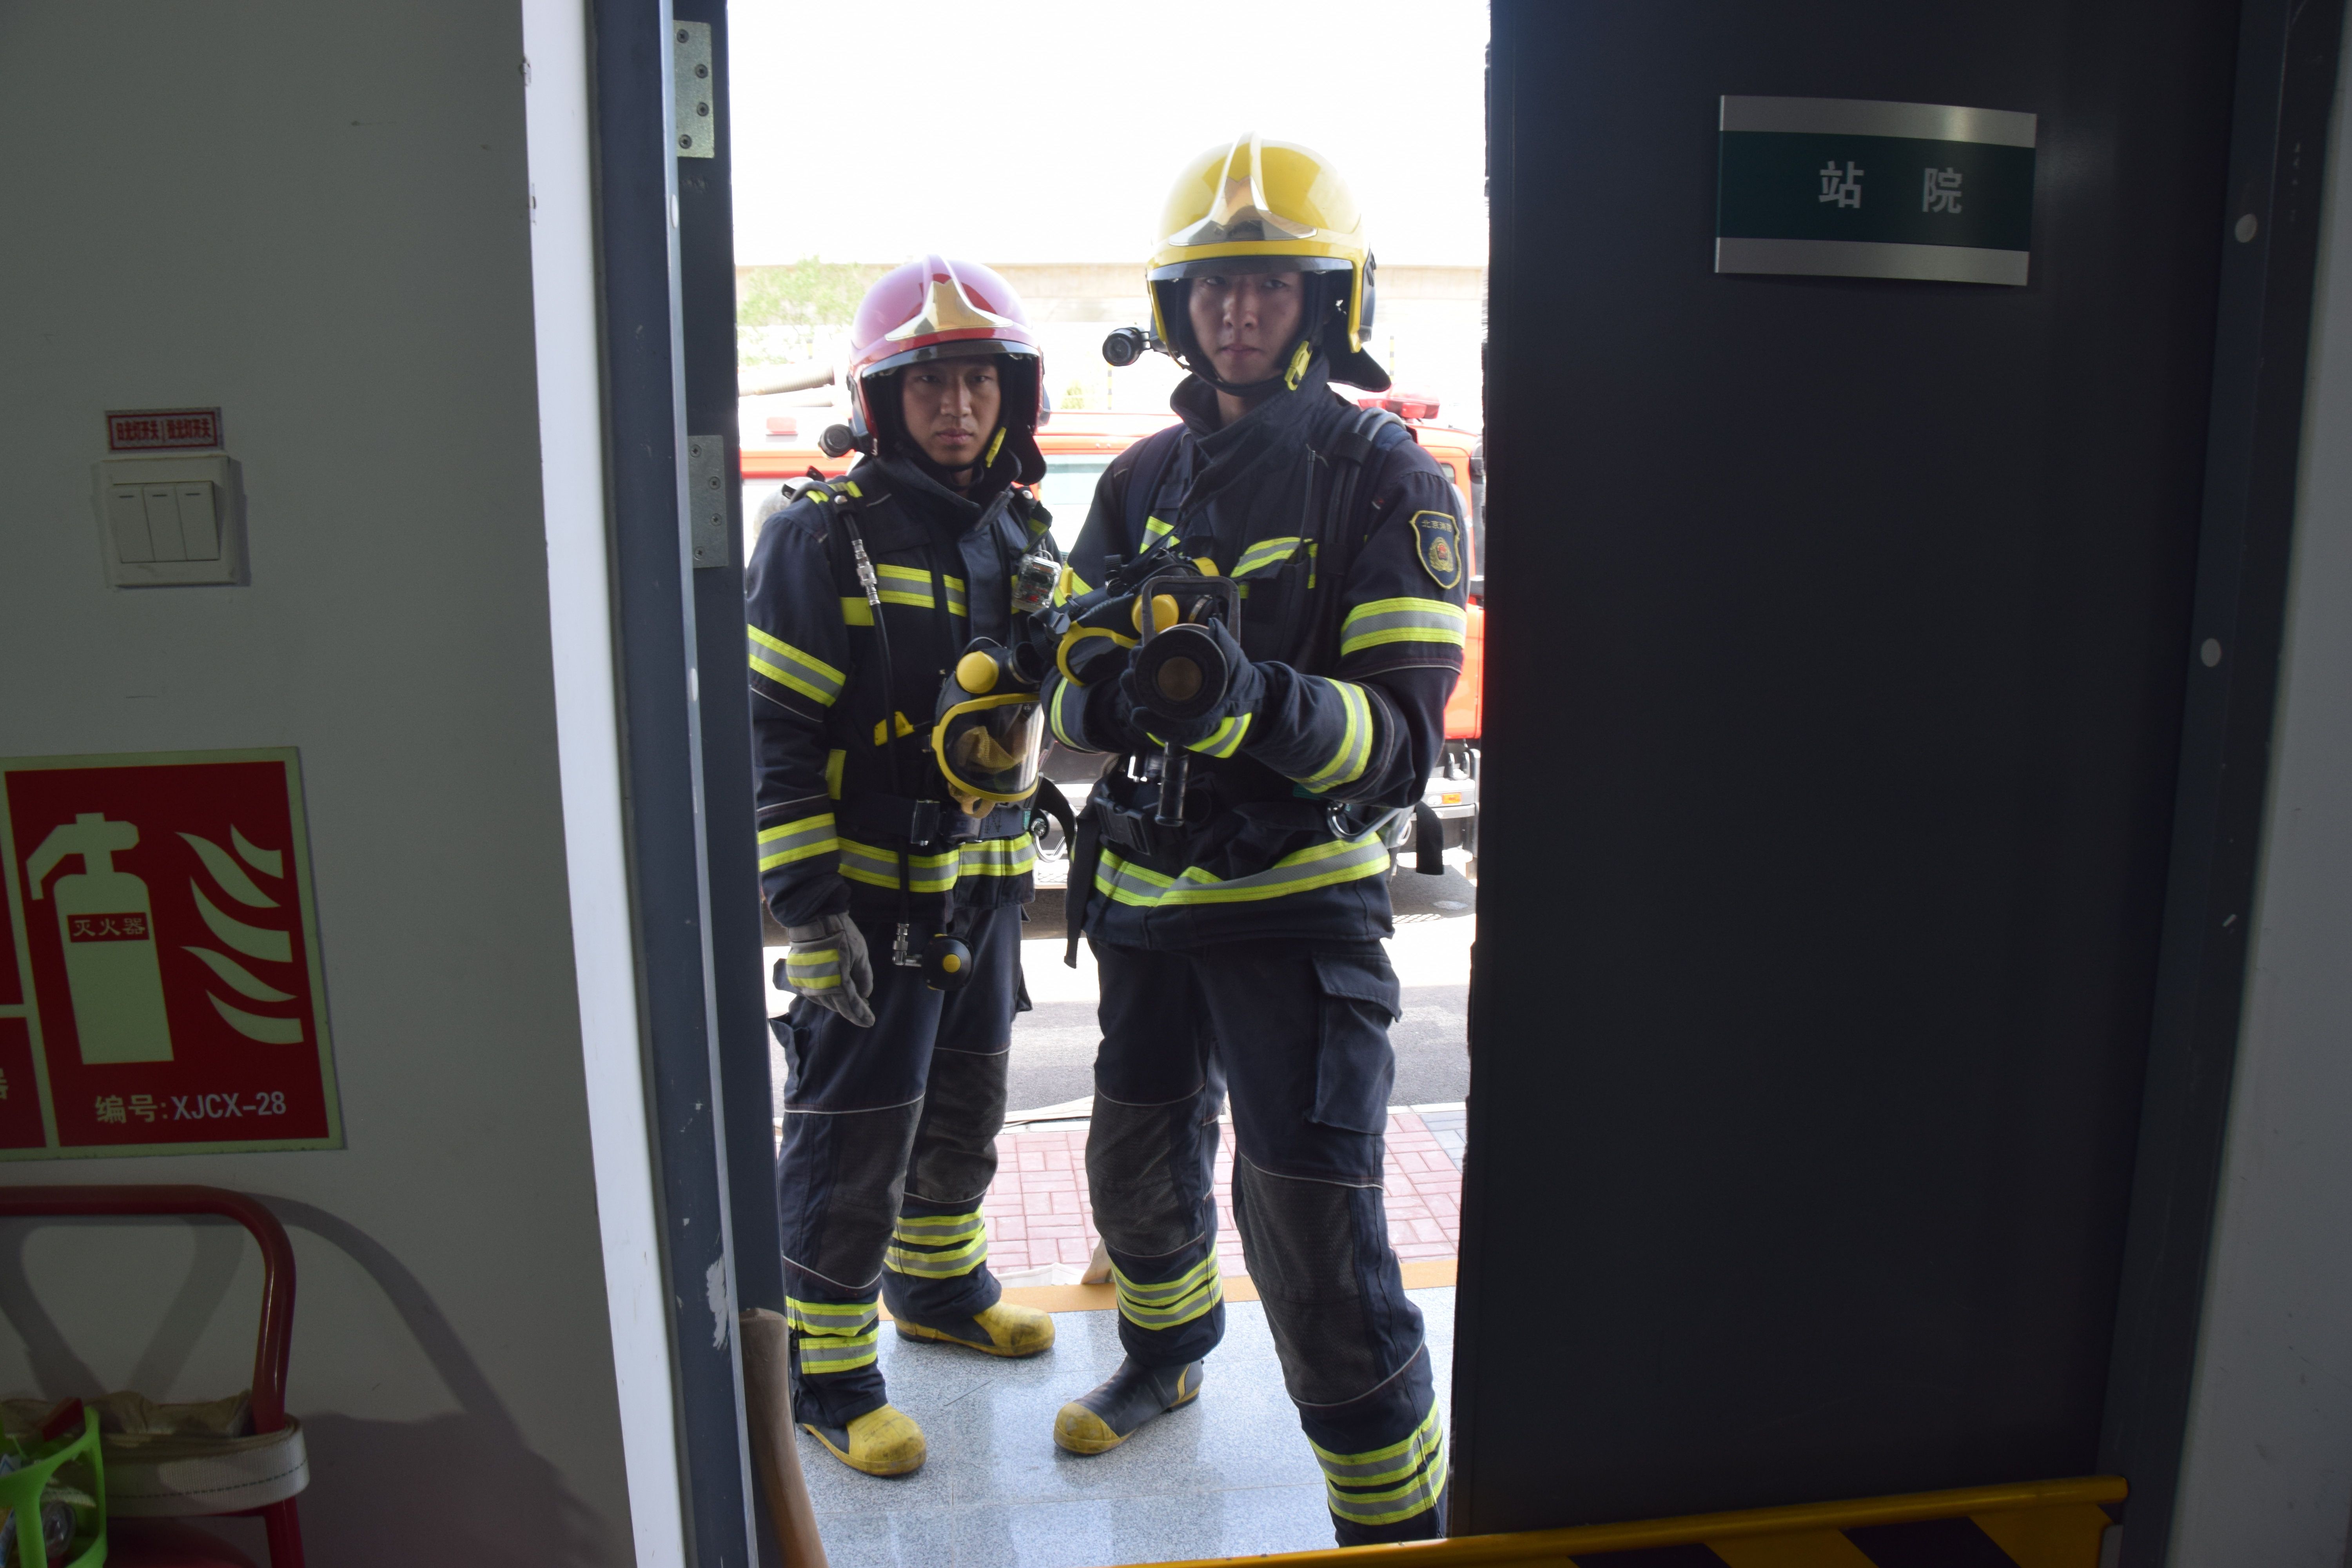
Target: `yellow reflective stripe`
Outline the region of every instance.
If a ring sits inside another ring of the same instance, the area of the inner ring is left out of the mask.
[[[1311,592],[1316,586],[1317,583],[1316,568],[1319,563],[1319,541],[1309,542],[1307,548],[1310,563],[1310,568],[1307,587]]]
[[[841,858],[838,870],[845,878],[880,887],[898,888],[898,857],[895,851],[842,837],[839,842]],[[909,890],[919,893],[945,892],[954,886],[961,857],[959,850],[950,850],[940,855],[908,855]]]
[[[873,607],[863,596],[843,596],[840,601],[845,626],[869,626],[874,624]]]
[[[1156,517],[1148,517],[1143,535],[1143,548],[1148,550],[1159,540],[1172,533],[1174,530],[1172,525]]]
[[[751,671],[799,692],[828,708],[839,697],[846,681],[843,672],[768,634],[755,625],[746,625],[751,644],[749,661]]]
[[[828,797],[837,800],[841,797],[842,786],[842,774],[846,754],[845,750],[835,749],[828,752],[824,773]]]
[[[1251,722],[1252,714],[1244,713],[1225,720],[1208,736],[1199,741],[1189,743],[1189,749],[1214,758],[1224,759],[1232,757],[1243,744]]]
[[[787,1297],[786,1319],[790,1326],[806,1332],[845,1334],[856,1332],[879,1321],[876,1301],[837,1303],[805,1301]]]
[[[942,1250],[916,1250],[894,1243],[886,1253],[885,1267],[895,1272],[920,1279],[950,1279],[970,1273],[985,1260],[988,1251],[987,1237],[983,1234],[973,1236],[960,1245]]]
[[[1466,611],[1442,600],[1410,597],[1370,602],[1354,607],[1342,621],[1342,656],[1372,647],[1404,641],[1430,641],[1461,647],[1466,643]]]
[[[1067,720],[1077,717],[1075,713],[1066,714],[1066,705],[1069,705],[1073,694],[1083,689],[1077,681],[1066,677],[1058,688],[1049,711],[1049,725],[1055,738],[1063,744],[1080,751],[1087,750],[1073,731]]]
[[[963,580],[951,576],[944,577],[947,593],[949,609],[951,615],[968,616],[967,600],[967,584]]]
[[[1090,593],[1092,589],[1073,569],[1066,566],[1062,586],[1064,591],[1058,595],[1057,602],[1066,602],[1069,599]]]
[[[1388,872],[1389,853],[1374,832],[1351,840],[1334,840],[1287,855],[1265,870],[1237,879],[1219,879],[1197,867],[1187,868],[1181,877],[1171,877],[1131,862],[1106,847],[1096,871],[1095,889],[1118,902],[1142,908],[1194,906],[1268,900]]]
[[[1286,536],[1259,542],[1247,547],[1234,564],[1231,576],[1240,578],[1268,566],[1286,561],[1295,554],[1302,541],[1299,536]]]
[[[836,947],[812,950],[792,949],[786,957],[786,985],[796,992],[817,991],[838,987],[842,982],[840,948]]]
[[[925,570],[888,564],[877,564],[875,569],[880,586],[879,598],[885,603],[926,609],[932,608],[936,603],[931,585],[931,574]]]
[[[1034,840],[1028,833],[1024,832],[1015,837],[971,843],[960,847],[961,872],[966,876],[1018,876],[1033,871],[1035,864]]]
[[[902,1274],[929,1279],[954,1278],[971,1272],[988,1254],[982,1214],[974,1211],[951,1215],[899,1215],[893,1226],[893,1243],[886,1254],[886,1267]]]
[[[835,816],[829,812],[796,820],[760,831],[758,835],[759,868],[762,870],[831,852],[838,847]]]
[[[1345,720],[1341,742],[1328,762],[1316,773],[1297,781],[1309,790],[1323,792],[1345,785],[1363,776],[1371,756],[1372,721],[1370,700],[1360,685],[1312,677],[1335,691],[1342,700]]]
[[[899,1241],[922,1245],[939,1245],[981,1233],[984,1226],[984,1218],[979,1211],[958,1215],[899,1215],[894,1223],[893,1235]]]
[[[838,1373],[874,1364],[877,1352],[877,1333],[871,1329],[856,1335],[804,1334],[797,1342],[796,1354],[803,1375]]]
[[[1205,1315],[1223,1300],[1222,1285],[1214,1252],[1172,1281],[1139,1283],[1129,1279],[1113,1264],[1115,1290],[1121,1317],[1146,1330],[1173,1329]]]
[[[1402,1484],[1381,1490],[1348,1490],[1327,1477],[1327,1503],[1333,1513],[1365,1525],[1387,1524],[1408,1519],[1434,1506],[1447,1480],[1446,1460],[1442,1432],[1433,1434],[1425,1462],[1416,1466]]]
[[[789,1327],[799,1334],[794,1348],[801,1371],[805,1374],[835,1373],[874,1363],[877,1354],[878,1315],[875,1301],[844,1303],[806,1301],[787,1297],[785,1316]]]
[[[1309,1439],[1309,1444],[1328,1478],[1352,1486],[1379,1486],[1400,1480],[1417,1469],[1430,1454],[1443,1450],[1443,1436],[1438,1410],[1433,1400],[1429,1410],[1414,1431],[1400,1442],[1363,1453],[1344,1454],[1324,1448]]]

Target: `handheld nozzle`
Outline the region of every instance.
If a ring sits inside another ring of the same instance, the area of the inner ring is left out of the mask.
[[[102,813],[79,814],[73,823],[54,827],[30,858],[27,867],[32,896],[36,900],[46,898],[44,886],[47,873],[68,856],[79,856],[86,874],[102,876],[112,874],[111,855],[136,847],[140,832],[133,823],[108,820]]]

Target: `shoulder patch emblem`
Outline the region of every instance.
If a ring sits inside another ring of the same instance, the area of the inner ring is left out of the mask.
[[[1453,515],[1436,510],[1421,510],[1411,518],[1416,553],[1425,571],[1442,590],[1451,591],[1462,583],[1464,568],[1459,522]]]

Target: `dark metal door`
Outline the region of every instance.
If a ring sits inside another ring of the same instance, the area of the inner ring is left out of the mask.
[[[2259,777],[2270,555],[2216,588],[2227,527],[2285,528],[2214,500],[2263,460],[2208,438],[2251,400],[2261,348],[2223,305],[2236,289],[2291,346],[2294,245],[2307,262],[2319,156],[2279,129],[2300,112],[2286,7],[2115,0],[1927,5],[1499,0],[1490,86],[1494,247],[1487,450],[1493,517],[1482,926],[1474,985],[1472,1114],[1456,1389],[1457,1530],[1499,1531],[2135,1468],[2135,1489],[2167,1492],[2162,1411],[2134,1442],[2102,1449],[2102,1415],[2151,1374],[2111,1363],[2131,1217],[2135,1312],[2192,1316],[2203,1226],[2195,1207],[2204,1116],[2226,1092],[2227,1054],[2150,1068],[2170,973],[2215,892],[2176,851],[2176,821],[2225,757],[2200,739],[2238,678],[2240,761]],[[1871,99],[2033,111],[2042,127],[2028,286],[1714,274],[1712,269],[1720,94]],[[2144,1089],[2200,1105],[2174,1165],[2135,1184]],[[2248,595],[2242,678],[2197,658],[2214,595]],[[2266,183],[2293,156],[2312,196],[2303,214]],[[2339,6],[2308,6],[2328,83]],[[2259,245],[2233,224],[2259,195]]]

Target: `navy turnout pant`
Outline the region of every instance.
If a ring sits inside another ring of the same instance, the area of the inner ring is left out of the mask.
[[[1212,1184],[1221,1106],[1230,1089],[1235,1141],[1233,1214],[1302,1426],[1322,1467],[1341,1545],[1442,1535],[1448,1468],[1420,1311],[1406,1298],[1386,1226],[1381,1184],[1388,1099],[1395,1068],[1387,1028],[1398,1015],[1399,982],[1379,946],[1332,948],[1260,942],[1168,952],[1092,942],[1100,970],[1102,1034],[1087,1159],[1095,1216],[1113,1263],[1123,1348],[1140,1363],[1174,1367],[1203,1356],[1221,1340],[1225,1318],[1215,1251],[1217,1216]]]
[[[890,963],[895,922],[857,921],[873,959],[875,1025],[864,1029],[801,999],[772,1027],[789,1059],[778,1188],[796,1414],[835,1427],[887,1403],[876,1356],[878,1294],[897,1317],[950,1328],[995,1304],[1001,1289],[986,1266],[987,1237],[980,1205],[996,1171],[995,1142],[1005,1112],[1007,1052],[1019,988],[1019,907],[961,910],[955,927],[974,958],[971,982],[953,994],[929,990],[919,973]]]

